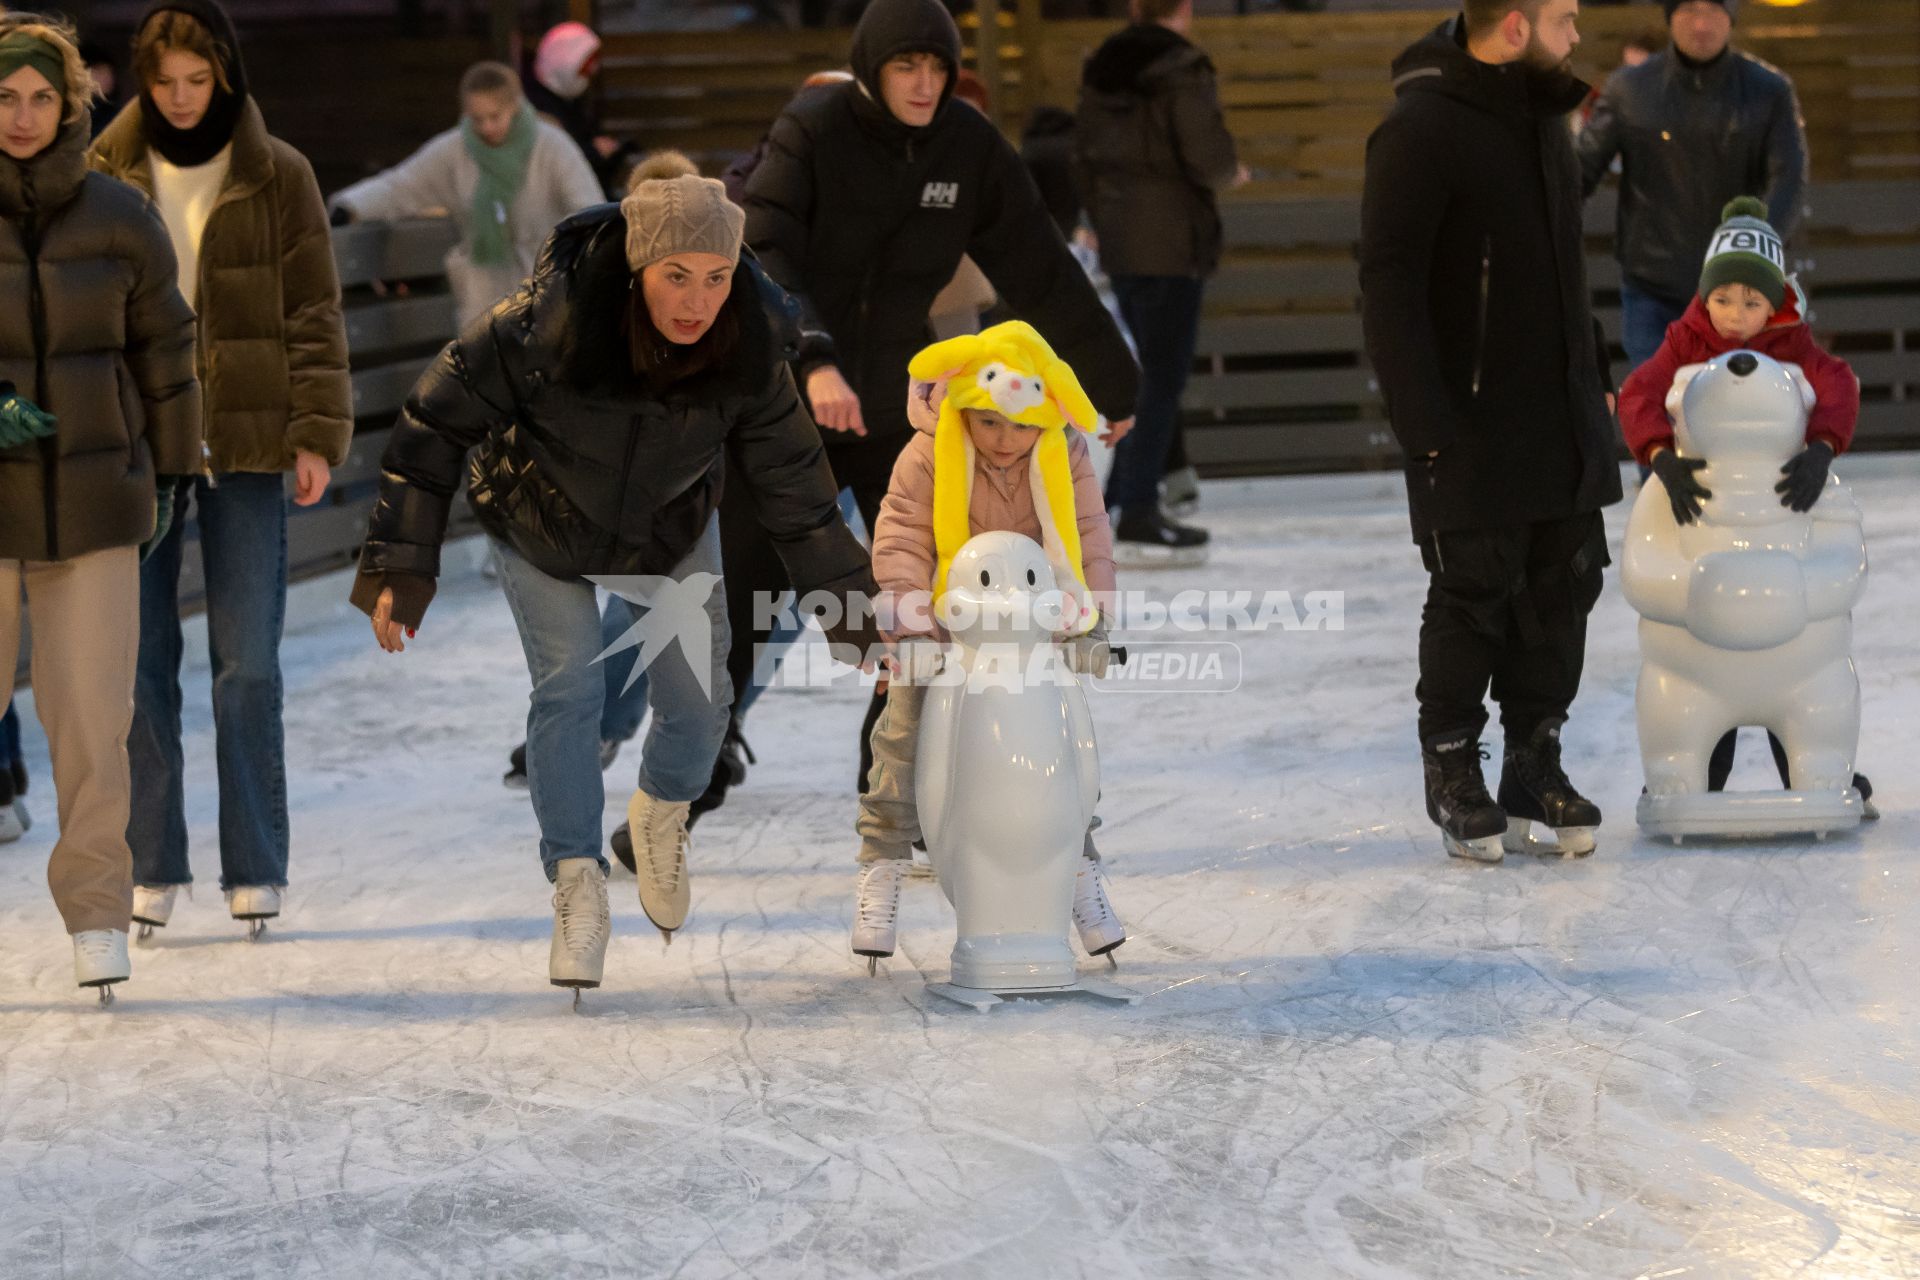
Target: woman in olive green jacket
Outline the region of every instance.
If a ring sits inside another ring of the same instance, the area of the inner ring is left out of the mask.
[[[189,473],[200,467],[201,407],[193,366],[193,317],[177,291],[175,258],[166,230],[137,191],[86,168],[91,84],[69,31],[28,14],[0,15],[0,672],[14,673],[24,613],[33,624],[33,701],[50,744],[60,832],[49,861],[47,880],[74,945],[77,982],[103,988],[128,977],[127,933],[133,884],[126,834],[130,803],[126,743],[132,707],[139,620],[138,546],[156,532],[156,475]]]
[[[296,503],[317,503],[350,443],[353,421],[340,293],[324,205],[309,164],[296,150],[270,136],[249,93],[232,23],[214,0],[156,0],[137,29],[133,66],[140,92],[94,145],[94,164],[153,195],[180,257],[180,291],[197,310],[210,474],[182,482],[177,500],[195,509],[205,574],[219,785],[222,884],[231,914],[254,930],[279,912],[289,853],[279,650],[285,611],[287,522],[283,473],[293,471]],[[178,581],[183,549],[178,529],[162,541],[143,569],[140,674],[130,743],[135,798],[129,835],[135,862],[134,920],[146,928],[167,924],[178,887],[190,881],[182,770]]]

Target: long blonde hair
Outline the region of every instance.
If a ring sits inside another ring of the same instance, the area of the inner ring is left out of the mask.
[[[17,32],[45,41],[59,51],[64,65],[66,110],[63,115],[63,125],[89,118],[91,105],[96,93],[91,75],[78,50],[78,39],[74,28],[64,21],[31,13],[16,12],[0,12],[0,39]]]

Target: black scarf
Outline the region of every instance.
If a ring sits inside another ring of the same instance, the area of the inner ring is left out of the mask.
[[[182,130],[171,125],[152,98],[149,87],[142,82],[139,93],[145,134],[150,147],[175,167],[188,168],[206,164],[231,142],[245,107],[248,93],[246,76],[235,29],[227,12],[216,0],[152,0],[141,19],[138,31],[157,13],[170,10],[188,15],[206,27],[227,54],[220,67],[230,87],[222,88],[216,79],[212,100],[202,120],[191,129]]]

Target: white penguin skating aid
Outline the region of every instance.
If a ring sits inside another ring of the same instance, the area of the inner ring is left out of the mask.
[[[953,560],[940,618],[953,638],[946,667],[927,691],[918,744],[915,790],[930,861],[957,918],[950,982],[929,984],[929,992],[977,1009],[989,1009],[1005,996],[1080,992],[1131,1003],[1139,994],[1103,981],[1080,978],[1069,938],[1080,861],[1100,788],[1096,742],[1084,692],[1062,658],[1045,621],[1061,604],[1043,548],[1020,534],[992,531],[969,540]]]
[[[1866,560],[1860,511],[1847,487],[1832,475],[1814,507],[1801,514],[1788,509],[1775,490],[1783,464],[1801,447],[1813,392],[1799,368],[1745,350],[1680,370],[1667,401],[1680,454],[1707,459],[1700,480],[1711,493],[1698,520],[1680,526],[1658,477],[1648,479],[1630,516],[1622,569],[1624,594],[1640,615],[1642,665],[1635,708],[1647,785],[1637,811],[1643,830],[1678,841],[1688,836],[1824,835],[1857,826],[1864,806],[1852,783],[1860,720],[1860,689],[1851,658],[1851,610],[1865,588]],[[1715,743],[1735,726],[1764,726],[1785,744],[1793,789],[1769,792],[1712,792],[1707,787],[1708,762]]]

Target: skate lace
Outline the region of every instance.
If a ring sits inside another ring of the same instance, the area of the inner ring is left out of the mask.
[[[604,885],[587,876],[559,886],[552,900],[565,944],[571,950],[591,950],[603,945],[610,925],[609,913],[604,907]]]
[[[1477,744],[1472,752],[1463,751],[1455,752],[1442,766],[1442,775],[1439,791],[1452,808],[1492,806],[1493,802],[1478,763],[1490,759],[1489,749],[1483,744]]]
[[[77,952],[90,962],[103,962],[115,956],[116,949],[112,931],[90,931],[74,935],[74,940]]]
[[[1097,864],[1083,854],[1077,875],[1073,911],[1076,923],[1086,928],[1105,924],[1115,919],[1102,874]]]
[[[884,929],[892,926],[897,917],[901,868],[897,859],[871,865],[862,874],[859,886],[856,913],[860,926],[865,929]]]
[[[670,894],[677,891],[686,863],[684,852],[689,840],[686,805],[667,806],[656,802],[646,821],[645,843],[649,873],[662,891]]]
[[[1556,792],[1570,796],[1577,794],[1563,769],[1560,745],[1557,740],[1550,740],[1545,744],[1527,748],[1518,759],[1521,775],[1538,793],[1544,795]]]

